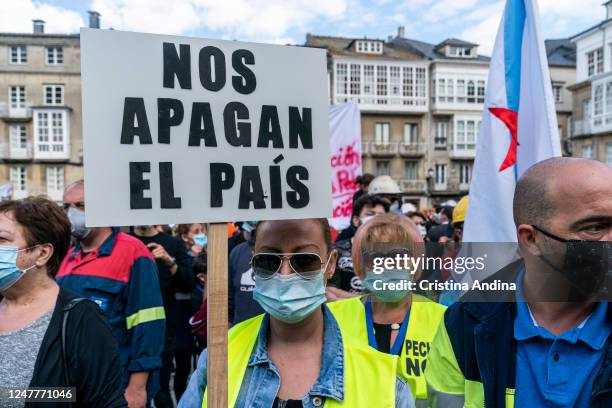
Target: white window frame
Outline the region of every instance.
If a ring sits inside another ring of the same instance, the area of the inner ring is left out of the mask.
[[[459,182],[460,186],[465,187],[469,186],[471,179],[472,171],[473,167],[472,163],[460,163],[459,166]]]
[[[44,105],[51,106],[59,106],[64,105],[64,94],[65,86],[62,84],[45,84],[43,87],[43,99]],[[50,100],[48,94],[50,90],[51,99]]]
[[[390,140],[390,122],[375,122],[375,143],[378,145],[383,145],[385,146],[389,144]]]
[[[390,170],[391,164],[390,160],[376,160],[375,164],[376,176],[385,175],[390,175]]]
[[[611,167],[612,167],[612,142],[610,142],[606,144],[606,164]]]
[[[438,189],[445,188],[446,188],[447,178],[447,165],[445,164],[435,164],[434,169],[434,181],[435,185]]]
[[[34,157],[40,159],[60,159],[64,160],[69,158],[70,132],[70,117],[67,109],[41,109],[35,111],[33,115],[33,123]]]
[[[592,159],[593,157],[593,145],[585,145],[583,146],[582,147],[582,156],[583,158]]]
[[[11,166],[9,170],[9,178],[12,185],[13,183],[13,188],[14,198],[24,198],[27,194],[27,178],[28,174],[26,166]]]
[[[61,46],[49,46],[45,48],[45,61],[46,65],[60,65],[64,64],[64,48]]]
[[[454,127],[455,131],[453,143],[453,150],[460,152],[468,152],[473,153],[475,151],[479,136],[481,122],[479,119],[457,118]]]
[[[25,125],[21,124],[14,124],[9,126],[9,143],[11,151],[18,150],[23,150],[27,149],[27,129]]]
[[[27,45],[13,45],[8,47],[8,56],[9,64],[14,65],[20,65],[27,64]],[[17,58],[13,59],[14,55]]]
[[[48,166],[46,169],[46,174],[47,194],[51,197],[56,197],[63,192],[65,185],[65,174],[63,166]]]
[[[418,123],[405,122],[403,130],[403,143],[406,145],[418,145]]]
[[[9,95],[10,107],[13,109],[22,109],[26,108],[26,98],[27,98],[25,86],[21,85],[10,85],[8,91]]]
[[[439,149],[441,148],[445,149],[447,145],[448,133],[448,122],[444,121],[436,121],[435,124],[434,146]]]
[[[405,160],[404,163],[404,179],[411,180],[418,180],[419,178],[419,162],[415,160]]]
[[[563,102],[562,93],[563,88],[563,84],[557,83],[553,83],[552,86],[553,95],[555,103],[559,104]]]

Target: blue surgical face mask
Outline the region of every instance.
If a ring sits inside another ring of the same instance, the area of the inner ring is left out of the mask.
[[[19,269],[16,264],[18,254],[20,251],[24,251],[31,248],[21,249],[21,250],[15,247],[0,246],[0,293],[8,289],[12,286],[25,275],[25,273],[35,267],[35,265],[23,270]]]
[[[198,234],[194,236],[193,237],[193,241],[195,244],[200,246],[203,247],[207,246],[207,243],[208,239],[206,234]]]
[[[269,279],[262,279],[255,275],[255,288],[253,292],[253,297],[262,307],[265,311],[278,320],[288,323],[296,323],[301,321],[310,315],[322,304],[326,301],[324,278],[325,267],[321,272],[311,279],[306,279],[295,273],[288,275],[283,275],[276,273]]]
[[[396,270],[385,270],[381,273],[377,274],[372,271],[368,271],[363,282],[363,287],[381,301],[386,303],[397,302],[403,299],[410,291],[408,288],[408,283],[411,279],[411,273],[405,270],[398,269]],[[389,283],[397,285],[402,284],[402,289],[391,290],[384,287]]]

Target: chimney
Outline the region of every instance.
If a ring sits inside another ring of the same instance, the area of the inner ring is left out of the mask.
[[[31,21],[33,21],[33,33],[38,34],[44,34],[44,27],[45,23],[44,20],[36,19]]]
[[[405,36],[405,27],[403,26],[399,26],[398,29],[398,38],[404,38]]]
[[[88,11],[89,17],[89,28],[93,28],[98,29],[100,28],[100,13],[99,13],[95,11]]]

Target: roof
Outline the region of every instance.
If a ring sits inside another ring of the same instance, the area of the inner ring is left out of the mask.
[[[569,38],[564,39],[553,39],[545,40],[545,47],[549,65],[552,66],[576,67],[576,43],[571,42]]]
[[[578,37],[593,30],[600,28],[609,23],[612,22],[612,17],[608,19],[604,20],[601,22],[576,34],[574,36],[570,37],[570,40],[574,40]]]
[[[324,48],[335,55],[346,56],[351,56],[370,59],[386,59],[409,60],[417,60],[422,59],[422,55],[413,51],[392,43],[380,39],[358,38],[351,38],[328,36],[324,36],[307,34],[306,43],[305,45],[309,47]],[[361,40],[380,41],[384,43],[383,52],[382,54],[356,52],[351,46],[355,40]]]
[[[73,34],[49,33],[16,33],[0,32],[0,37],[21,37],[38,39],[53,38],[74,39],[78,39],[81,35],[77,33]]]
[[[446,45],[476,46],[476,44],[471,43],[461,40],[450,38],[437,45],[417,40],[398,37],[391,39],[391,43],[397,46],[417,52],[425,58],[431,60],[465,61],[490,62],[490,57],[482,55],[478,55],[477,57],[449,57],[444,54],[436,51]]]

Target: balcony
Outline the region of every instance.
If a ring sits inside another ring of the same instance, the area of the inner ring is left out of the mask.
[[[399,143],[399,154],[403,157],[423,157],[425,154],[425,144],[413,144]]]
[[[377,157],[395,157],[398,153],[398,143],[382,143],[370,142],[369,147],[369,152],[372,156]]]
[[[591,124],[590,120],[581,120],[579,121],[574,121],[574,124],[573,135],[576,136],[588,135],[591,134]]]
[[[3,101],[0,105],[0,118],[7,120],[19,120],[21,121],[26,120],[30,120],[32,117],[32,110],[29,104],[22,108],[13,108],[7,103]]]
[[[467,193],[469,189],[469,183],[461,183],[458,177],[448,177],[444,183],[435,183],[433,186],[433,193],[442,194],[456,195],[463,194]]]
[[[452,159],[456,159],[460,160],[467,159],[473,159],[475,158],[476,150],[475,146],[472,148],[468,149],[464,149],[453,146],[449,151],[449,157]]]
[[[408,193],[413,193],[422,194],[426,193],[426,180],[410,179],[401,179],[400,182],[400,188],[403,192]]]
[[[0,159],[9,160],[31,160],[33,157],[33,151],[32,144],[28,143],[25,148],[18,148],[12,147],[8,144],[0,144]]]

